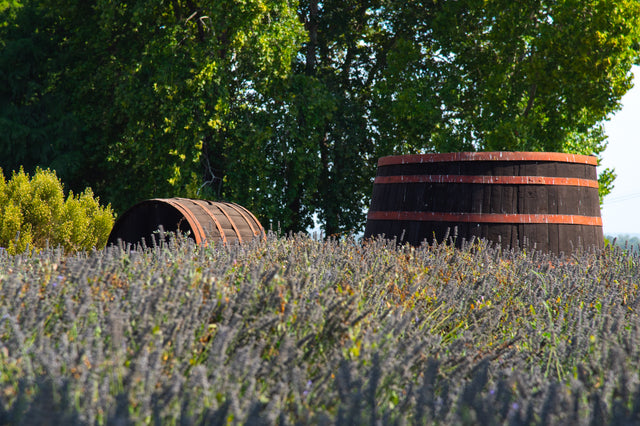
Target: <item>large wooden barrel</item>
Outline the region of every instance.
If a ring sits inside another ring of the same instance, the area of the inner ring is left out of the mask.
[[[265,237],[264,229],[254,215],[245,208],[233,203],[181,198],[174,198],[162,199],[158,198],[143,201],[133,206],[118,218],[108,239],[108,244],[117,244],[119,240],[127,243],[138,244],[144,239],[147,245],[152,245],[152,236],[162,225],[163,231],[189,233],[189,237],[195,240],[196,244],[206,244],[220,242],[227,244],[236,242],[243,243],[257,237],[261,239]]]
[[[595,157],[547,152],[461,152],[459,153],[413,155],[383,157],[379,160],[365,232],[365,238],[379,235],[416,245],[425,242],[442,241],[446,235],[455,236],[457,245],[473,237],[484,238],[507,247],[528,247],[544,251],[570,253],[577,248],[602,247],[604,241],[600,211]]]

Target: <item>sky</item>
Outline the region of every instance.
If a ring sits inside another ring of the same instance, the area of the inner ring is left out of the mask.
[[[617,175],[612,192],[604,198],[602,209],[603,228],[605,235],[640,235],[640,65],[633,68],[635,86],[622,97],[622,109],[615,114],[605,125],[605,130],[609,141],[607,149],[602,154],[603,160],[601,166],[614,168]]]

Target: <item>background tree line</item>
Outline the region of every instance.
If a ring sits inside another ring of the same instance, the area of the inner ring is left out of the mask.
[[[38,166],[55,169],[67,186],[77,192],[88,185],[118,212],[149,197],[184,196],[236,201],[253,211],[265,225],[280,223],[282,230],[305,230],[317,215],[328,235],[362,227],[379,156],[394,154],[479,150],[545,150],[600,155],[607,144],[601,123],[620,106],[620,99],[631,86],[631,65],[640,63],[640,0],[460,0],[456,1],[368,0],[132,0],[126,1],[0,0],[0,165],[6,173],[22,166],[30,173]],[[614,177],[611,169],[600,174],[601,191],[609,191]]]

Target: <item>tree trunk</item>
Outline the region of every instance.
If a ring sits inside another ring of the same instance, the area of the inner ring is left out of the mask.
[[[318,26],[318,0],[311,0],[309,4],[309,15],[305,19],[304,23],[309,36],[309,41],[307,45],[306,56],[306,71],[307,75],[314,75],[316,67],[316,52],[318,40],[317,38]]]

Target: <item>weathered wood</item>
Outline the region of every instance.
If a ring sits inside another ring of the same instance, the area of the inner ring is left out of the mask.
[[[554,153],[511,153],[469,153],[435,154],[383,157],[379,161],[365,233],[365,237],[380,235],[417,245],[425,241],[440,241],[457,233],[456,245],[475,237],[486,238],[505,247],[525,246],[543,251],[570,253],[578,247],[603,247],[603,237],[598,192],[596,161],[595,157]]]
[[[116,222],[108,240],[108,244],[116,244],[120,241],[127,243],[136,244],[144,240],[147,245],[152,244],[154,234],[161,227],[167,232],[178,232],[187,233],[196,243],[205,245],[211,243],[221,242],[225,244],[247,242],[255,237],[264,238],[265,234],[264,230],[254,215],[245,208],[234,203],[218,202],[181,198],[168,198],[145,200],[135,205],[125,212]]]

